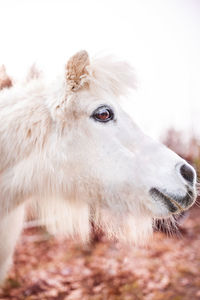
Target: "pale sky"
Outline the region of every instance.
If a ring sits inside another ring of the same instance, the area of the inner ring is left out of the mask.
[[[133,98],[128,105],[128,110],[134,118],[146,132],[153,136],[157,136],[167,127],[172,125],[179,129],[193,128],[200,134],[200,1],[194,0],[106,0],[0,0],[0,63],[5,64],[10,75],[19,78],[25,75],[27,69],[34,62],[51,78],[57,75],[66,62],[69,56],[82,49],[86,49],[91,56],[101,53],[114,55],[130,62],[135,68],[139,83],[137,92],[133,94]]]

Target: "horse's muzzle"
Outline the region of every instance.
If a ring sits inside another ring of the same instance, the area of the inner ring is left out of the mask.
[[[182,196],[168,193],[167,191],[164,191],[154,187],[155,188],[151,188],[149,192],[152,198],[156,201],[161,201],[168,209],[171,213],[175,213],[180,212],[186,210],[190,207],[192,206],[196,199],[196,192],[194,188],[188,187],[187,188],[187,192],[185,196]]]

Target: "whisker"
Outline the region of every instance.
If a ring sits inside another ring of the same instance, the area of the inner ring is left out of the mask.
[[[167,237],[171,238],[176,237],[181,238],[181,233],[179,229],[179,221],[178,219],[180,218],[181,214],[176,216],[171,216],[167,219],[155,219],[154,221],[154,225],[153,225],[156,231],[160,231],[165,233],[167,236]]]
[[[186,194],[192,199],[193,199],[193,195],[191,195],[187,190]]]
[[[196,200],[195,204],[199,209],[200,207],[200,202],[199,204]]]

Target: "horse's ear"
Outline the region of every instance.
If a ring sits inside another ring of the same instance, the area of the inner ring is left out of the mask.
[[[8,88],[12,86],[12,81],[8,75],[7,74],[6,69],[4,65],[0,66],[0,90],[2,90],[4,88]]]
[[[68,90],[75,91],[84,86],[88,83],[87,76],[88,75],[87,66],[90,64],[89,59],[88,53],[84,50],[82,50],[70,58],[66,66],[66,76],[67,86]]]

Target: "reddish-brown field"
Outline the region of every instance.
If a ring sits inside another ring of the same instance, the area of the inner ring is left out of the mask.
[[[197,208],[193,208],[189,216],[185,221],[178,237],[168,237],[163,233],[156,233],[148,248],[136,248],[133,246],[124,246],[119,243],[109,242],[103,239],[99,242],[96,242],[91,245],[84,246],[74,241],[53,238],[40,229],[31,229],[25,231],[20,240],[15,254],[14,265],[10,272],[4,289],[0,289],[0,299],[25,299],[29,300],[38,299],[50,299],[99,300],[103,299],[116,300],[142,299],[151,300],[189,300],[200,299],[200,210]]]

